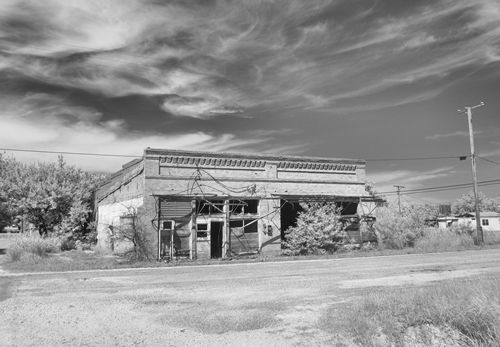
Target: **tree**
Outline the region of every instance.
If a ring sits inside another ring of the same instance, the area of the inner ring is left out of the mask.
[[[335,203],[312,203],[305,206],[304,211],[299,213],[296,226],[289,228],[286,232],[286,239],[283,243],[284,250],[283,253],[289,255],[322,254],[335,251],[346,243],[346,233],[340,218],[340,212]]]
[[[459,198],[453,202],[452,207],[452,213],[455,215],[462,215],[466,213],[475,213],[475,204],[474,195],[473,191],[469,191],[468,193],[464,194]],[[479,206],[480,211],[499,211],[498,201],[494,199],[490,199],[485,196],[482,192],[478,192],[478,196]]]
[[[4,157],[0,155],[0,201],[4,201],[9,208],[9,215],[15,215],[20,214],[24,215],[28,222],[33,223],[42,236],[52,231],[85,233],[89,231],[87,228],[90,224],[93,205],[93,193],[99,182],[103,179],[104,175],[85,172],[72,166],[67,166],[61,155],[56,163],[47,163],[27,164],[19,162],[10,157]]]

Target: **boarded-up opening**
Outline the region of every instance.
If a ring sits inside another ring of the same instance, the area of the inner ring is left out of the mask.
[[[210,250],[211,258],[221,258],[222,256],[222,251],[223,231],[224,223],[222,222],[211,222],[210,229]]]
[[[192,211],[191,204],[190,200],[184,200],[162,199],[160,202],[160,220],[168,220],[185,219],[189,219]]]

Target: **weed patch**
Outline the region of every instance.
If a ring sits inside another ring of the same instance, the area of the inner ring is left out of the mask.
[[[26,262],[34,262],[39,261],[42,257],[47,257],[49,253],[54,253],[60,250],[60,241],[56,238],[44,238],[33,236],[21,235],[13,239],[7,251],[7,257],[8,261],[15,262],[21,261]]]
[[[326,312],[320,325],[325,330],[335,333],[344,332],[358,343],[362,345],[371,346],[382,336],[386,339],[388,344],[402,345],[409,334],[415,335],[415,331],[420,333],[425,332],[424,337],[429,342],[437,333],[432,331],[436,329],[445,334],[448,340],[452,339],[455,345],[465,341],[478,346],[500,345],[500,293],[498,289],[500,282],[500,278],[484,278],[480,280],[456,280],[439,283],[428,287],[391,290],[386,289],[368,293],[361,301],[346,307],[336,306]]]
[[[459,233],[446,229],[427,228],[423,233],[422,237],[418,238],[415,242],[414,248],[419,252],[426,253],[430,252],[449,251],[471,249],[474,245],[473,237],[467,233]]]

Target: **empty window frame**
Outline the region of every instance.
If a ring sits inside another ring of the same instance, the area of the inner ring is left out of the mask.
[[[253,199],[251,200],[230,200],[229,203],[229,208],[232,214],[257,214],[258,212],[258,208],[259,200]]]
[[[197,224],[197,239],[204,239],[208,238],[208,223],[201,223]]]
[[[257,233],[258,231],[258,224],[256,220],[254,219],[247,219],[245,220],[236,220],[230,221],[230,228],[233,229],[239,229],[243,228],[242,232],[246,234],[251,233]]]
[[[204,215],[221,214],[223,213],[224,204],[224,200],[202,200],[197,202],[197,208],[198,214]]]
[[[163,230],[173,230],[175,225],[175,222],[172,220],[168,220],[170,221],[163,221],[161,224]]]

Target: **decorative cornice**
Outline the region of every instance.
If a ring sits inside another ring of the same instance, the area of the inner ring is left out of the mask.
[[[344,164],[340,163],[331,163],[308,161],[278,161],[256,160],[246,159],[224,158],[215,158],[188,156],[163,156],[159,158],[161,166],[203,167],[217,167],[230,168],[235,167],[239,168],[262,169],[268,164],[273,164],[277,166],[278,171],[314,171],[347,172],[353,172],[357,169],[357,165]]]
[[[160,163],[172,164],[177,165],[201,166],[208,167],[239,167],[258,168],[262,168],[266,166],[266,161],[262,160],[231,159],[221,158],[212,158],[180,156],[166,156],[164,157],[160,157]]]
[[[300,179],[290,179],[268,178],[249,178],[227,177],[217,179],[220,181],[235,182],[240,182],[271,183],[293,183],[316,184],[325,184],[348,185],[365,185],[365,182],[361,181],[341,180],[322,180]],[[153,175],[145,177],[146,181],[151,180],[181,181],[189,181],[193,180],[191,176],[162,176]],[[198,180],[202,181],[213,182],[213,178],[201,178]]]
[[[152,159],[160,157],[172,156],[179,157],[213,158],[224,159],[249,160],[261,160],[271,162],[280,162],[284,161],[297,162],[304,162],[327,163],[353,165],[362,166],[366,164],[365,160],[356,159],[336,158],[315,157],[305,156],[278,155],[274,154],[240,153],[215,152],[195,151],[188,151],[163,149],[146,148],[143,155],[148,159]]]
[[[302,162],[292,162],[289,161],[285,162],[278,162],[278,169],[289,170],[308,170],[329,171],[355,171],[357,167],[356,165],[337,164],[329,163]]]

